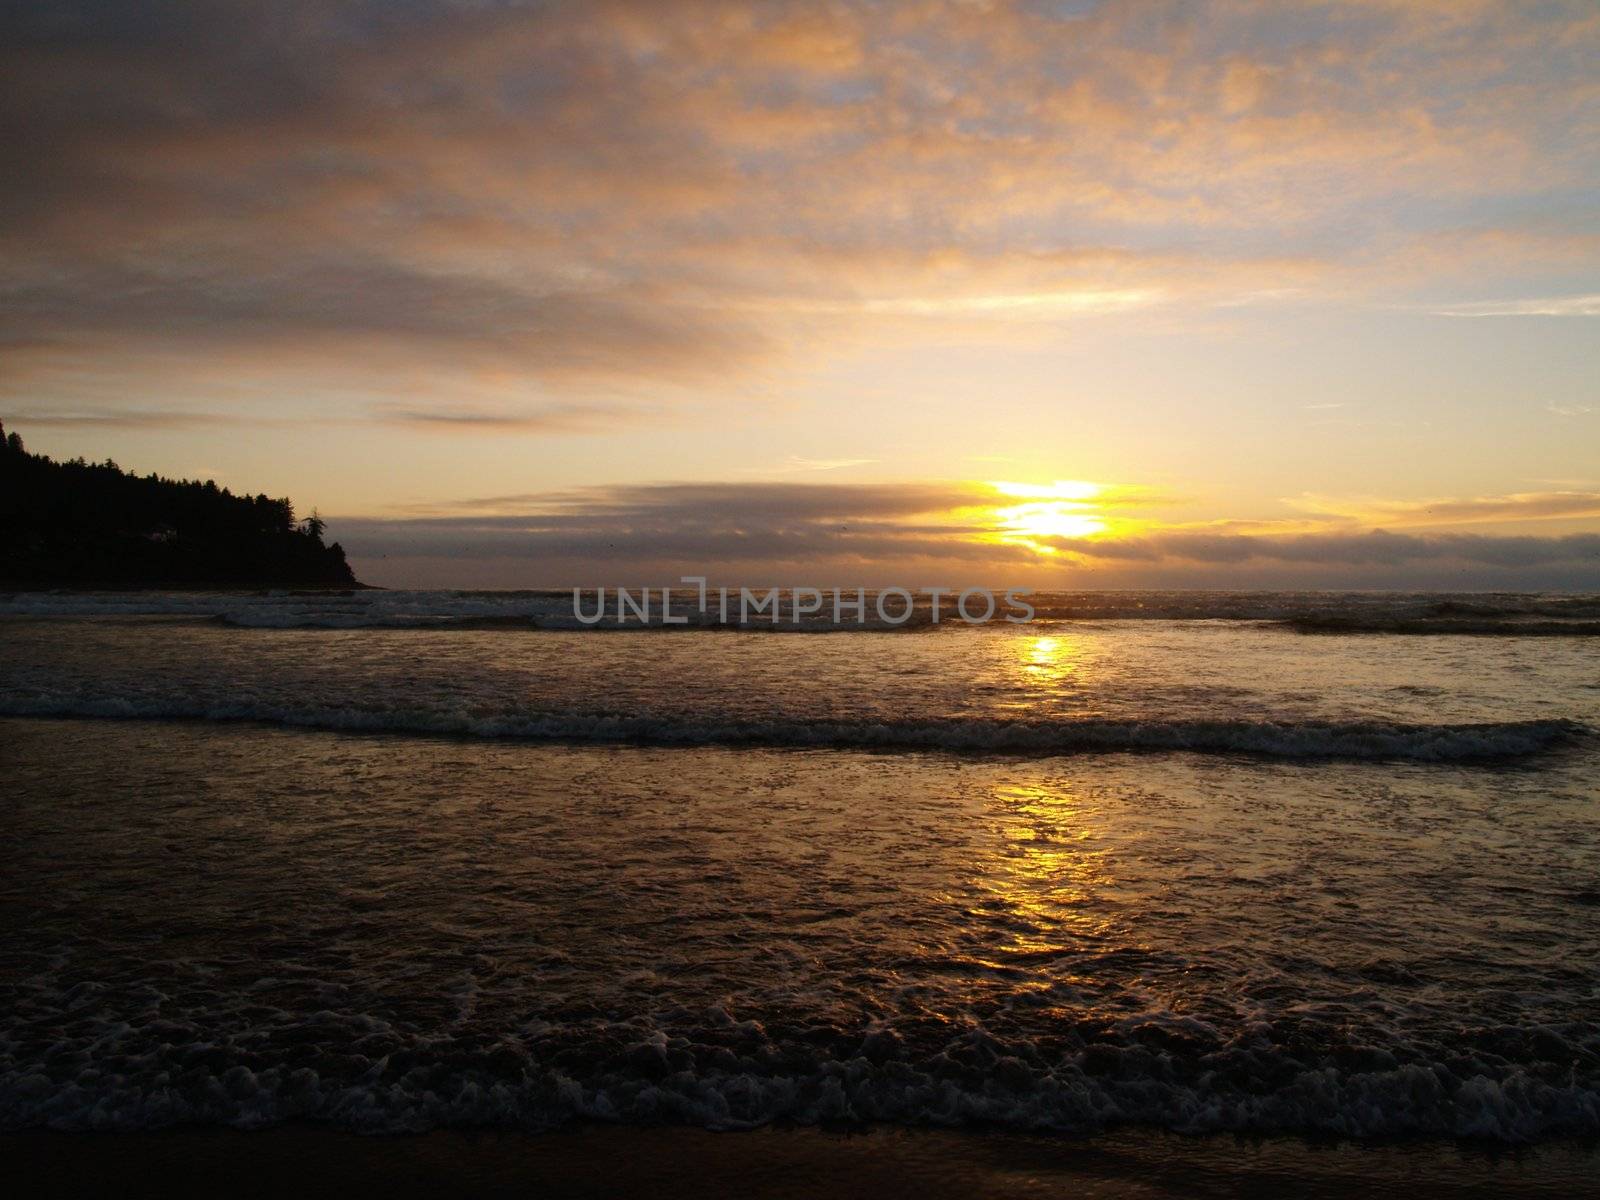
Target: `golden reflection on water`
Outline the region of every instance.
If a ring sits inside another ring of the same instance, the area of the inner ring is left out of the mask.
[[[1109,894],[1115,891],[1111,856],[1095,823],[1099,812],[1061,784],[1016,783],[997,785],[990,805],[999,819],[997,849],[978,883],[989,896],[989,909],[1004,907],[1012,933],[998,949],[1005,954],[1032,954],[1054,950],[1073,950],[1104,942],[1119,922],[1113,919]]]
[[[1038,934],[1009,948],[1024,951],[1102,935],[1109,928],[1105,895],[1114,889],[1105,831],[1097,827],[1104,819],[1103,810],[1077,792],[1066,780],[1012,781],[995,785],[989,808],[998,817],[999,842],[983,886]],[[1087,639],[1074,635],[1053,634],[1018,639],[1015,651],[1029,690],[1053,691],[1068,680],[1078,685],[1090,662]]]
[[[1040,636],[1023,645],[1026,672],[1030,675],[1047,679],[1059,679],[1071,674],[1077,669],[1082,651],[1071,638],[1059,636]]]
[[[1018,637],[1005,653],[1013,656],[1010,669],[1016,675],[1013,695],[999,702],[1001,707],[1026,715],[1030,714],[1041,693],[1051,693],[1068,686],[1074,691],[1081,690],[1087,681],[1083,676],[1089,660],[1085,638],[1065,635]]]

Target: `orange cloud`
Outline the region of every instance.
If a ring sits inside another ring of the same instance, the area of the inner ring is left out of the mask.
[[[1592,267],[1600,251],[1563,198],[1596,184],[1592,144],[1600,123],[1592,71],[1600,30],[1592,5],[1394,4],[1152,6],[1109,0],[1076,14],[1024,3],[758,6],[708,0],[681,4],[558,3],[541,7],[353,5],[336,20],[318,6],[197,5],[144,25],[130,3],[126,38],[100,36],[94,20],[10,12],[0,42],[8,110],[29,115],[5,150],[8,284],[0,312],[28,354],[11,388],[58,403],[82,403],[97,371],[139,391],[162,384],[136,365],[152,351],[193,362],[242,357],[279,387],[341,390],[341,361],[361,351],[379,402],[404,398],[420,368],[450,394],[502,377],[501,406],[533,390],[587,403],[586,392],[662,382],[684,385],[813,358],[865,327],[915,341],[930,320],[995,340],[1088,317],[1328,298],[1394,305],[1481,255],[1512,277],[1527,264],[1494,237],[1544,237]],[[1518,286],[1506,311],[1573,303]],[[1548,229],[1524,227],[1529,208],[1548,213]],[[1433,309],[1469,313],[1476,297]]]

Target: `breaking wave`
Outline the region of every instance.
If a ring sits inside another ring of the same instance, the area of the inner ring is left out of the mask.
[[[1380,633],[1418,635],[1507,636],[1530,637],[1600,637],[1600,621],[1540,619],[1526,617],[1505,619],[1460,617],[1368,618],[1329,615],[1294,618],[1282,623],[1303,633],[1343,634]]]
[[[590,743],[625,743],[664,746],[744,746],[1051,755],[1106,751],[1187,752],[1250,755],[1290,759],[1361,759],[1457,762],[1526,756],[1593,738],[1593,731],[1579,722],[1563,719],[1427,724],[1380,721],[1264,721],[1241,719],[1092,719],[1053,720],[946,718],[847,721],[773,717],[746,720],[600,713],[478,713],[456,710],[409,708],[292,707],[258,702],[211,704],[170,699],[144,700],[43,694],[0,697],[0,715],[253,722],[324,730]]]
[[[572,591],[392,591],[374,589],[341,591],[185,592],[0,592],[0,618],[162,617],[212,620],[246,629],[471,629],[607,631],[642,629],[844,632],[965,628],[953,612],[954,595],[942,598],[942,619],[936,622],[929,597],[919,594],[905,620],[886,621],[875,618],[877,592],[866,591],[866,620],[833,620],[832,610],[776,622],[764,614],[740,623],[736,593],[726,620],[713,599],[703,614],[694,590],[675,589],[672,602],[674,618],[688,618],[683,625],[662,623],[658,588],[652,618],[616,620],[614,591],[609,593],[605,620],[591,625],[575,617]],[[1600,597],[1529,594],[1467,595],[1311,592],[1036,592],[1027,595],[1036,623],[1155,621],[1262,622],[1306,631],[1595,636],[1600,633]],[[584,612],[596,612],[594,591],[584,593]],[[783,611],[792,612],[792,591],[783,589]],[[1012,610],[1001,600],[995,620]],[[897,600],[889,606],[897,617],[902,607]]]
[[[1141,1013],[1087,1038],[1070,1029],[1054,1038],[998,1037],[980,1028],[957,1031],[936,1044],[916,1045],[892,1029],[777,1029],[723,1012],[674,1029],[635,1019],[552,1035],[556,1044],[525,1046],[510,1037],[496,1048],[449,1035],[427,1037],[360,1012],[265,1013],[266,1026],[223,1037],[178,1020],[104,1025],[94,1043],[35,1065],[10,1061],[0,1073],[0,1128],[131,1131],[194,1123],[256,1128],[297,1119],[369,1133],[418,1132],[441,1127],[546,1130],[575,1119],[742,1129],[784,1120],[804,1124],[875,1122],[949,1126],[978,1123],[1017,1129],[1087,1132],[1132,1123],[1188,1133],[1224,1131],[1372,1137],[1418,1135],[1523,1142],[1600,1132],[1600,1089],[1593,1072],[1595,1030],[1588,1025],[1480,1031],[1480,1039],[1523,1051],[1510,1061],[1501,1052],[1449,1053],[1429,1044],[1386,1048],[1341,1039],[1320,1049],[1296,1044],[1293,1031],[1262,1025],[1229,1034],[1193,1017]]]

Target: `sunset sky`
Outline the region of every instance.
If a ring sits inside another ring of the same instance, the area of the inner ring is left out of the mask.
[[[6,6],[0,19],[0,354],[0,418],[34,450],[201,478],[319,508],[363,579],[384,585],[511,586],[670,582],[688,571],[735,583],[1600,588],[1600,3],[1358,0],[1341,3],[982,2],[816,3],[70,3]]]

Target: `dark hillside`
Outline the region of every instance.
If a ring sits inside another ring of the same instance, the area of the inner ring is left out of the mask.
[[[211,482],[182,481],[126,473],[113,462],[59,461],[26,452],[17,433],[0,439],[0,586],[16,588],[73,587],[235,587],[356,584],[340,545],[324,545],[322,521],[315,515],[297,524],[290,500],[235,495]]]

